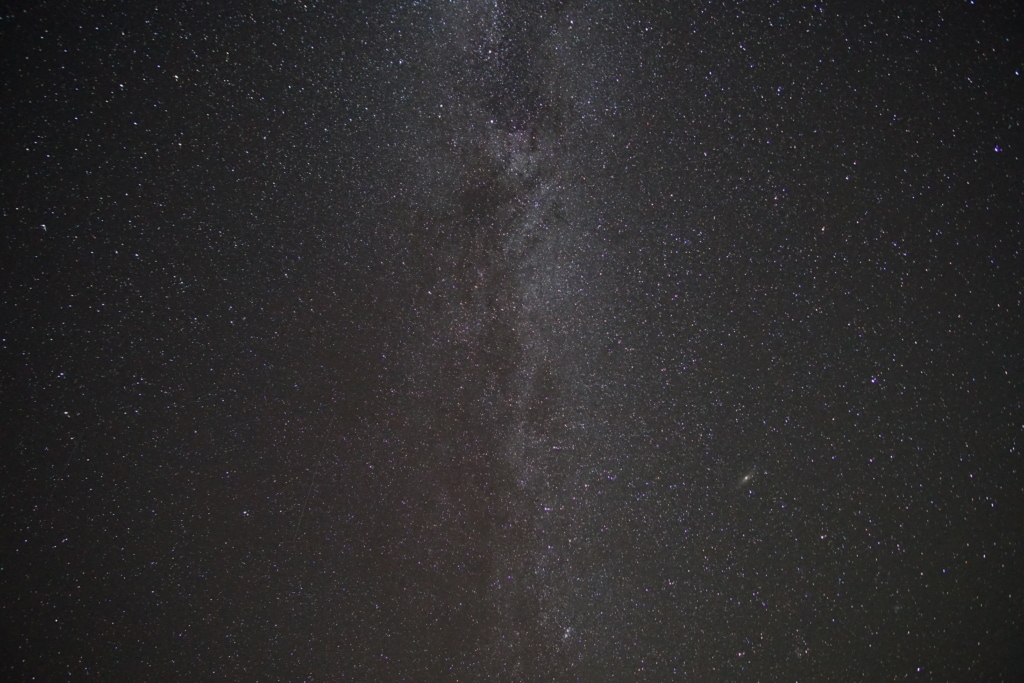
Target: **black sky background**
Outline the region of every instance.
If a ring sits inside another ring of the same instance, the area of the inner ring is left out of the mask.
[[[1022,412],[1022,14],[1016,2],[705,3],[469,2],[191,3],[178,7],[111,2],[5,3],[0,24],[0,213],[3,217],[0,606],[5,679],[135,680],[1018,680],[1024,674],[1021,444]]]

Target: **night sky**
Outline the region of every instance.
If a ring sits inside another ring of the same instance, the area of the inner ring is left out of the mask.
[[[1014,0],[899,2],[627,2],[515,0],[147,3],[12,1],[0,13],[0,360],[0,674],[5,680],[496,681],[1017,681],[1024,674],[1024,11]]]

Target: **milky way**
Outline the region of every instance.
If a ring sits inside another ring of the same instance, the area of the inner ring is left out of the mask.
[[[1014,3],[810,4],[459,1],[454,2],[218,3],[165,8],[35,5],[2,13],[0,216],[4,216],[2,457],[4,670],[8,678],[136,680],[870,680],[1014,680],[1021,675],[1022,384],[1021,13]]]

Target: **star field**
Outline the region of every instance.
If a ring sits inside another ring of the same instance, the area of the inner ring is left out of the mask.
[[[2,669],[10,680],[700,680],[1017,680],[1024,672],[1021,438],[1024,430],[1022,16],[1015,3],[640,3],[464,1],[193,3],[180,7],[48,2],[9,6],[0,15],[1,208],[5,228],[2,306]]]

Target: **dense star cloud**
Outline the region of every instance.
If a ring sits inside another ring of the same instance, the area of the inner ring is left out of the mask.
[[[1014,3],[643,3],[462,1],[198,3],[175,7],[44,2],[6,9],[0,18],[1,208],[4,221],[2,458],[4,671],[13,679],[476,680],[1012,680],[1022,675],[1022,294],[1022,15]]]

